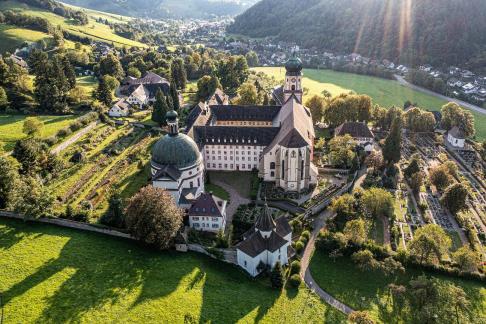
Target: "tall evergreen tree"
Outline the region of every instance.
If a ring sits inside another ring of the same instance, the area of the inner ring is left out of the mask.
[[[97,99],[102,103],[107,106],[111,105],[113,98],[112,92],[109,87],[104,77],[100,78],[100,79],[97,91]]]
[[[166,101],[168,108],[169,112],[171,110],[174,110],[174,104],[171,96],[170,95],[166,97]]]
[[[397,117],[393,120],[389,135],[387,137],[383,149],[383,157],[385,161],[389,164],[399,163],[401,156],[401,149],[402,121],[401,117]]]
[[[0,56],[0,85],[5,85],[8,78],[9,68],[8,66],[3,59],[4,58]]]
[[[163,93],[159,88],[156,94],[156,100],[153,107],[152,117],[152,121],[153,121],[160,125],[164,125],[165,123],[165,116],[169,108],[167,104],[167,101]]]
[[[183,60],[181,59],[175,59],[171,64],[171,75],[173,82],[175,82],[177,89],[183,90],[186,86],[187,82],[187,73],[185,69]]]
[[[271,284],[273,288],[280,289],[283,287],[283,276],[282,269],[281,265],[279,261],[277,261],[274,267],[271,272],[270,277]]]
[[[173,107],[173,108],[175,111],[179,111],[180,108],[179,95],[175,85],[174,82],[171,82],[170,87],[170,95],[172,99]]]
[[[62,61],[63,65],[64,73],[66,77],[69,90],[75,88],[76,84],[76,75],[74,69],[69,60],[66,56],[63,56]]]

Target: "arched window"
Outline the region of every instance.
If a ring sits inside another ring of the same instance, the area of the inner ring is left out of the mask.
[[[295,91],[296,89],[295,85],[292,85],[291,88],[292,91]]]
[[[270,169],[273,170],[275,169],[275,162],[271,162],[270,165]]]

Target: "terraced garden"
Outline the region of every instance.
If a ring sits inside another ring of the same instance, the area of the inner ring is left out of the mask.
[[[150,157],[150,147],[159,137],[152,137],[144,130],[134,129],[129,126],[121,126],[117,128],[103,124],[101,124],[82,137],[61,154],[60,158],[64,160],[66,166],[60,176],[49,183],[49,185],[57,199],[57,211],[62,212],[67,204],[76,206],[83,202],[89,202],[93,210],[92,221],[96,221],[106,210],[108,206],[107,201],[110,190],[113,188],[121,192],[123,199],[131,196],[147,183],[149,169],[147,163]]]
[[[0,290],[3,306],[3,319],[5,323],[61,323],[68,322],[91,323],[128,323],[132,322],[155,323],[318,323],[345,323],[345,316],[325,304],[315,295],[305,288],[277,291],[271,288],[268,280],[251,280],[238,268],[194,253],[156,252],[143,248],[132,242],[94,234],[52,226],[0,219]]]

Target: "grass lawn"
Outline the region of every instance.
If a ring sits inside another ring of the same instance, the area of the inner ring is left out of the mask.
[[[387,316],[378,305],[378,301],[386,299],[387,295],[387,285],[393,282],[404,284],[409,282],[411,278],[419,276],[422,272],[415,270],[409,270],[398,278],[386,277],[380,272],[361,272],[350,259],[345,257],[339,258],[334,262],[324,253],[316,251],[311,261],[310,267],[312,275],[316,282],[323,289],[339,300],[347,304],[354,309],[369,310],[374,318],[383,322],[391,322]],[[435,277],[455,284],[463,288],[471,302],[473,308],[472,309],[477,316],[486,316],[486,288],[479,283],[474,281],[461,280],[456,278],[434,275]]]
[[[219,181],[227,184],[234,188],[242,197],[246,198],[250,198],[252,174],[251,172],[238,172],[209,172],[209,178],[211,183]]]
[[[379,219],[374,219],[371,223],[369,237],[374,240],[377,244],[383,244],[384,242],[384,229],[383,222]]]
[[[230,200],[230,196],[228,192],[223,188],[219,186],[212,184],[205,184],[205,191],[207,192],[211,192],[216,196],[224,200]]]
[[[84,37],[88,37],[94,40],[112,42],[118,47],[128,46],[129,47],[133,46],[137,47],[146,48],[147,45],[116,35],[110,28],[110,27],[104,24],[96,22],[92,17],[87,25],[83,26],[78,26],[72,21],[63,17],[39,8],[31,7],[26,4],[11,0],[0,2],[0,11],[9,10],[19,11],[24,14],[39,17],[46,18],[49,22],[55,26],[60,25],[62,28],[67,30],[74,34]]]
[[[48,34],[41,32],[18,27],[9,25],[0,25],[0,53],[13,52],[17,48],[21,46],[25,41],[34,42],[51,37]]]
[[[4,307],[3,314],[5,323],[62,322],[99,323],[207,323],[254,323],[259,321],[269,323],[344,323],[344,316],[326,305],[306,289],[279,292],[270,288],[267,280],[251,280],[239,269],[201,255],[190,253],[160,252],[150,251],[131,242],[104,236],[47,225],[26,223],[19,221],[0,219],[0,290]]]
[[[450,237],[452,242],[450,250],[451,252],[455,252],[456,251],[463,246],[462,242],[458,233],[454,231],[455,232],[446,231],[446,232],[449,236]]]
[[[389,80],[368,76],[327,70],[305,69],[304,74],[303,86],[309,89],[309,96],[316,94],[320,94],[324,90],[329,91],[333,96],[348,92],[352,90],[360,94],[366,94],[372,97],[373,101],[384,107],[398,106],[403,107],[404,102],[408,100],[418,103],[420,107],[435,111],[439,110],[447,102],[433,96],[416,91],[400,84],[394,80]],[[472,112],[475,117],[477,133],[477,137],[481,139],[486,139],[486,115]],[[284,80],[285,68],[281,67],[259,67],[252,70],[261,71],[276,78],[276,80]]]
[[[76,83],[85,90],[86,93],[89,97],[93,91],[97,88],[98,82],[97,78],[93,76],[81,76],[76,78],[77,79]]]
[[[0,114],[0,152],[7,152],[12,150],[16,141],[25,137],[25,136],[22,132],[23,124],[24,120],[30,116],[22,115],[12,115]],[[72,121],[79,116],[70,115],[66,116],[36,116],[44,122],[44,125],[40,136],[44,138],[54,135],[60,129],[69,125]]]

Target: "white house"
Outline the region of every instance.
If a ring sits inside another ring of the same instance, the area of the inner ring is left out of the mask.
[[[465,144],[465,134],[459,127],[455,126],[448,132],[447,136],[447,140],[450,145],[456,148],[464,148]]]
[[[125,117],[129,115],[129,111],[130,105],[126,100],[127,99],[120,99],[119,101],[112,106],[108,112],[109,117]]]
[[[373,147],[373,141],[374,135],[365,123],[361,122],[346,122],[338,126],[335,130],[335,136],[339,136],[350,135],[358,144],[364,148],[366,152],[371,152]]]
[[[237,259],[238,265],[244,269],[253,277],[257,276],[266,267],[273,268],[278,260],[283,265],[288,264],[289,259],[292,255],[293,251],[291,244],[292,231],[290,225],[285,217],[279,217],[275,222],[266,203],[255,224],[244,236],[244,240],[237,245]]]
[[[149,104],[150,94],[147,88],[142,84],[141,84],[133,91],[127,99],[130,105],[137,106],[142,110],[143,106]]]
[[[226,201],[215,196],[211,193],[202,193],[192,204],[188,212],[189,224],[190,228],[203,231],[213,232],[224,231],[226,224],[226,207],[227,203]]]

